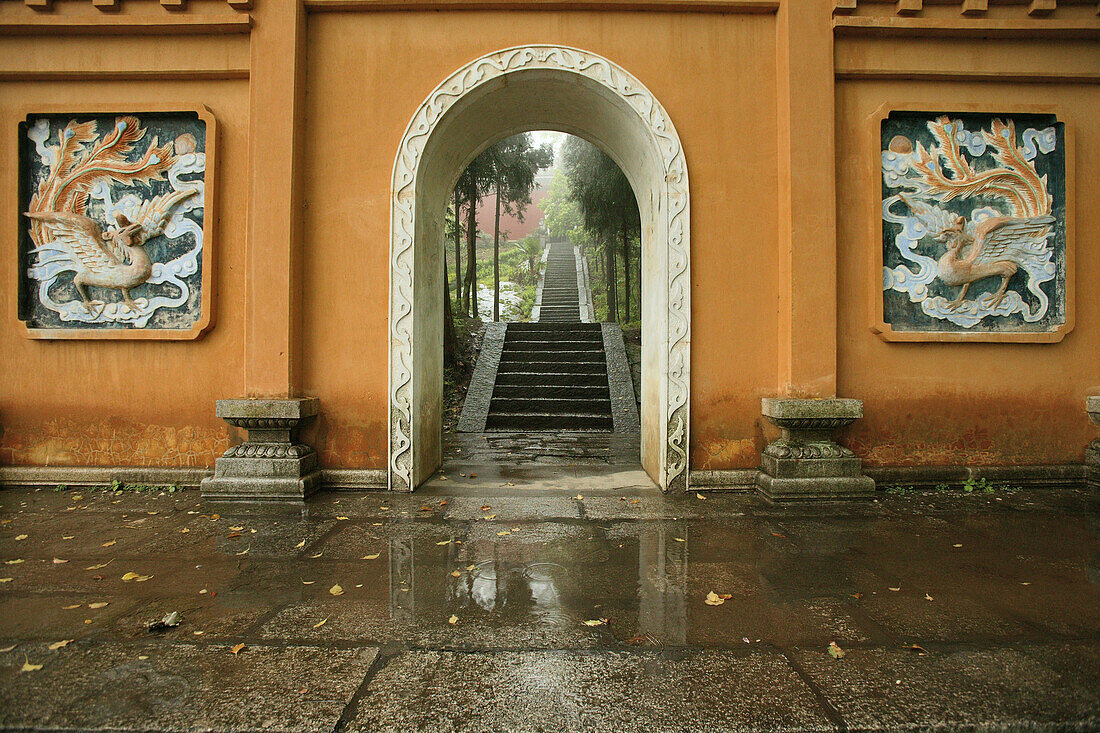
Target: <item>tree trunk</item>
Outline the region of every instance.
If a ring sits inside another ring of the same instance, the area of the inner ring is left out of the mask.
[[[443,341],[444,351],[444,365],[454,368],[457,360],[457,342],[455,330],[451,297],[448,282],[448,273],[447,258],[444,256],[444,277],[443,296],[445,301],[444,316],[444,337]]]
[[[606,260],[606,271],[608,314],[609,320],[613,322],[618,322],[617,283],[615,248],[613,242],[605,242]]]
[[[476,261],[476,240],[477,228],[476,215],[477,195],[475,186],[470,188],[467,200],[467,228],[466,232],[467,248],[467,272],[464,285],[466,289],[464,299],[464,306],[473,318],[478,316],[477,304]]]
[[[625,322],[629,323],[631,320],[631,310],[630,306],[631,288],[630,248],[628,235],[625,226],[622,230],[622,240],[624,263],[625,289]]]
[[[499,283],[499,243],[501,204],[501,190],[499,176],[495,183],[495,210],[494,233],[494,257],[493,261],[494,287],[493,318],[494,322],[499,322],[500,318],[500,313],[499,302],[500,298]]]
[[[458,303],[462,301],[462,288],[463,278],[461,266],[461,232],[462,228],[460,224],[460,195],[458,189],[456,188],[453,195],[454,201],[454,211],[455,229],[454,233],[455,263],[456,280],[455,285],[455,302]]]

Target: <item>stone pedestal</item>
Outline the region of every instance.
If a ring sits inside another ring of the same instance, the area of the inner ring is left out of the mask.
[[[782,429],[782,437],[766,446],[761,459],[762,470],[757,479],[757,486],[766,498],[773,501],[804,500],[839,500],[872,498],[874,494],[874,480],[862,474],[860,460],[848,449],[835,443],[832,438],[833,431],[850,424],[862,416],[862,401],[853,399],[803,399],[763,398],[762,415]]]
[[[216,401],[216,415],[230,424],[248,430],[247,441],[231,448],[216,461],[215,476],[202,480],[202,498],[221,501],[301,501],[319,488],[320,480],[316,452],[309,446],[297,442],[297,431],[300,426],[317,415],[319,401],[315,398],[296,399],[233,399]]]
[[[1086,468],[1089,483],[1100,488],[1100,439],[1094,439],[1086,449]],[[1100,425],[1100,396],[1088,396],[1086,400],[1086,409],[1091,420],[1095,425]]]

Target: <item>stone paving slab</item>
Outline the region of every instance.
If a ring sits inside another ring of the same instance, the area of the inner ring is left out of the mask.
[[[0,694],[0,728],[137,729],[329,729],[347,724],[406,730],[727,730],[793,727],[1043,729],[1095,729],[1100,711],[1100,492],[1083,490],[887,495],[863,504],[775,507],[749,495],[662,496],[656,492],[541,494],[518,488],[477,493],[320,494],[294,510],[203,504],[195,492],[168,494],[11,490],[0,494],[0,650]],[[181,626],[157,636],[144,627],[174,609],[183,615]],[[294,708],[297,682],[325,693]],[[833,640],[848,652],[836,661],[825,651]],[[239,659],[226,650],[238,642],[250,647]],[[710,591],[728,596],[717,606],[704,602]],[[19,673],[25,659],[44,668]],[[45,645],[67,639],[73,642],[52,652]]]
[[[278,647],[251,646],[234,656],[229,645],[177,645],[76,642],[53,652],[44,644],[27,645],[0,655],[0,728],[103,730],[148,730],[151,724],[164,731],[217,730],[228,731],[333,730],[377,655],[376,649],[340,649],[300,646]],[[40,671],[20,672],[26,659],[43,666]]]
[[[587,654],[571,652],[464,654],[441,652],[410,652],[392,659],[372,680],[348,731],[577,731],[750,731],[754,730],[795,731],[835,730],[809,689],[783,657],[773,653],[692,652],[674,657],[651,652]]]
[[[1023,645],[982,648],[928,648],[928,654],[896,649],[852,649],[839,661],[817,652],[795,652],[794,657],[852,730],[1039,730],[1046,729],[1095,730],[1100,727],[1097,642],[1048,645]]]

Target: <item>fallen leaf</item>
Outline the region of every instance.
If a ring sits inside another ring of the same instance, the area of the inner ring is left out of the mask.
[[[164,616],[161,620],[150,623],[146,625],[147,632],[156,633],[165,631],[179,626],[181,622],[181,616],[178,611],[172,611]]]
[[[477,477],[477,473],[470,473],[469,476],[471,478],[475,478]]]
[[[139,660],[147,660],[149,657],[146,655],[140,655],[136,658]]]
[[[456,624],[458,620],[458,618],[456,615],[452,614],[448,620],[448,623],[452,625]]]
[[[1023,586],[1028,586],[1032,583],[1028,582],[1021,582],[1020,584]]]
[[[5,583],[14,581],[12,577],[7,577],[5,578],[0,578],[0,583]]]
[[[319,558],[323,555],[323,551],[322,551],[310,556],[311,559],[315,559]]]
[[[241,533],[237,531],[234,531],[227,535],[227,539],[235,539],[240,537]]]
[[[204,595],[209,593],[208,589],[204,588],[199,591],[200,596],[201,595]]]
[[[725,599],[720,596],[712,591],[707,594],[705,601],[706,605],[717,606],[724,604]]]
[[[423,505],[420,507],[420,511],[432,511],[431,507],[427,505]]]
[[[915,651],[922,655],[927,654],[927,650],[920,646],[916,644],[912,644],[902,647],[908,650]]]
[[[101,546],[106,548],[115,545],[117,542],[117,540],[112,540],[102,544]]]
[[[10,565],[23,564],[24,560],[20,558],[16,559],[10,560],[5,561],[5,564]]]
[[[245,528],[242,526],[232,526],[229,528],[231,531],[235,531],[238,532],[243,530]]]
[[[481,517],[481,519],[484,520],[488,521],[496,518],[498,516],[495,514],[491,514]]]
[[[380,555],[380,553],[372,553],[374,554],[369,554],[364,556],[360,559],[367,560],[373,560],[377,559]]]
[[[453,541],[449,539],[447,540],[434,543],[438,546],[449,545]]]
[[[48,645],[48,648],[55,651],[64,647],[71,643],[74,639],[68,639],[66,640],[62,640]]]
[[[303,579],[302,584],[305,585],[310,585],[315,584],[316,581],[304,581]]]
[[[25,654],[25,662],[21,669],[21,672],[31,672],[36,671],[42,669],[43,665],[39,665],[31,664]]]
[[[461,572],[457,570],[453,571],[452,571],[451,575],[456,578],[461,577]]]
[[[243,643],[239,643],[233,647],[229,650],[233,655],[237,655],[248,647]]]
[[[186,528],[181,529],[181,533],[189,533],[190,531],[190,529],[185,527]]]
[[[93,602],[88,604],[88,607],[93,610],[102,608],[107,606],[110,602]]]
[[[492,508],[491,507],[490,505],[484,505],[480,507],[481,512],[482,511],[488,511]]]
[[[574,497],[573,498],[577,500],[583,500],[583,495],[579,494]]]
[[[593,627],[602,625],[606,625],[609,619],[603,618],[592,620],[585,620],[584,624],[588,626]]]
[[[86,570],[96,570],[104,568],[111,564],[113,561],[113,559],[105,563],[98,564],[91,566],[87,567]]]
[[[305,540],[304,540],[295,545],[295,548],[303,548],[305,545]]]
[[[442,499],[439,503],[440,506],[444,506],[448,505],[448,502],[445,498],[443,501]]]
[[[16,541],[20,541],[24,540],[28,538],[28,534],[22,534],[18,535],[14,538]]]
[[[851,597],[856,600],[860,600],[863,598],[863,594],[860,592],[856,592],[858,593],[851,594]]]
[[[121,580],[126,581],[130,581],[140,577],[138,573],[132,572],[128,572],[121,577]]]
[[[70,540],[75,538],[75,536],[62,536],[62,539],[65,540]]]
[[[62,559],[54,557],[52,560],[53,565],[54,564],[64,564],[70,562],[66,559]]]
[[[706,500],[706,497],[700,493],[697,492],[696,495],[697,499],[702,500]]]
[[[924,596],[924,598],[928,601],[933,601],[934,599],[932,596],[926,593]]]
[[[206,633],[204,631],[200,630],[196,631],[193,631],[192,634],[198,636],[203,635]]]
[[[319,628],[325,625],[328,619],[327,616],[326,618],[315,624],[313,626],[314,629]]]
[[[960,548],[964,546],[960,543],[955,543],[957,544],[953,544],[954,549],[955,548]]]
[[[329,589],[329,593],[335,596],[343,595],[344,591],[339,584],[336,584]]]
[[[466,567],[467,572],[468,571],[473,571],[477,568],[476,564],[471,564]]]
[[[888,587],[888,590],[895,592],[897,592],[901,590],[901,588],[899,587]]]
[[[677,537],[674,537],[673,539],[678,542],[686,542],[686,539]]]
[[[835,659],[839,659],[845,656],[846,652],[837,645],[836,641],[831,641],[827,648],[828,654]]]
[[[349,518],[346,516],[337,516],[336,519],[340,521],[347,521]]]
[[[247,548],[239,552],[234,553],[235,556],[241,556],[247,554],[251,548]]]
[[[782,538],[786,538],[786,535],[779,533],[775,532],[771,532],[772,537]]]
[[[63,606],[63,610],[73,610],[81,607],[82,604],[78,604]]]
[[[497,536],[506,536],[511,534],[511,532],[509,531],[499,531],[501,532],[497,532]]]
[[[6,653],[11,651],[15,649],[17,645],[18,644],[14,644],[8,647],[0,648],[0,653]]]

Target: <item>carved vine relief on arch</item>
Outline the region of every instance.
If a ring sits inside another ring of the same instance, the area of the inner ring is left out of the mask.
[[[668,300],[667,319],[668,400],[665,415],[667,431],[665,484],[669,490],[686,490],[687,475],[689,343],[690,339],[688,185],[686,164],[677,133],[663,107],[641,83],[622,68],[600,56],[571,48],[552,46],[530,46],[504,50],[476,60],[456,72],[436,88],[416,112],[400,144],[393,173],[391,228],[390,419],[390,473],[392,490],[411,491],[413,468],[411,428],[412,395],[413,263],[416,179],[424,148],[437,123],[457,100],[489,81],[515,71],[537,69],[554,70],[581,76],[602,86],[628,104],[645,125],[661,157],[664,186],[661,226],[667,235],[666,247]]]

